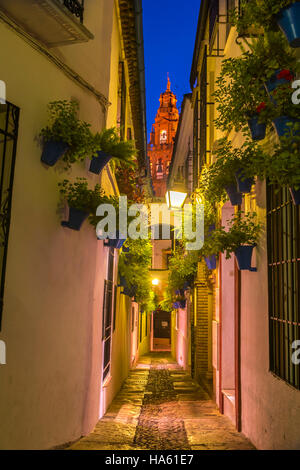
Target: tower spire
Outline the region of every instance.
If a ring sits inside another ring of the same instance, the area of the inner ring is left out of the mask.
[[[169,73],[167,73],[167,91],[170,91],[171,85],[170,78],[169,77]]]

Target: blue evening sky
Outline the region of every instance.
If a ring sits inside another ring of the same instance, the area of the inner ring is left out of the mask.
[[[167,73],[169,72],[171,83],[171,89],[177,96],[179,109],[184,94],[191,92],[189,82],[200,4],[200,0],[143,0],[144,30],[146,81],[147,121],[148,140],[151,129],[159,104],[159,97],[161,92],[165,91],[167,84]]]

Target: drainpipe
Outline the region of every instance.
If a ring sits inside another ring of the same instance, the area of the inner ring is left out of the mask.
[[[147,155],[147,139],[146,116],[146,97],[145,74],[144,49],[143,26],[143,17],[142,0],[133,0],[135,19],[137,46],[138,63],[139,79],[141,104],[142,116],[143,138],[143,147],[144,153],[147,172],[147,176],[151,178],[150,171],[150,164],[149,159]]]

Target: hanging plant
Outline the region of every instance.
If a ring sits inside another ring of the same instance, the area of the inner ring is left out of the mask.
[[[233,21],[237,28],[239,34],[243,34],[248,31],[250,26],[258,28],[263,28],[266,32],[271,31],[275,31],[279,28],[283,32],[291,47],[300,47],[300,30],[299,26],[300,20],[300,2],[296,0],[241,0],[240,5],[240,10],[243,12],[241,16],[237,8],[233,16]]]
[[[237,185],[238,192],[243,193],[249,193],[254,182],[254,175],[263,178],[265,173],[265,166],[266,156],[262,148],[255,142],[248,139],[238,148],[233,147],[232,143],[227,138],[219,139],[218,145],[215,150],[214,153],[216,160],[213,165],[215,173],[219,179],[223,179],[223,185],[228,189],[230,178],[235,178]]]
[[[271,92],[271,98],[273,103],[270,111],[270,115],[272,118],[273,124],[276,130],[279,137],[283,136],[287,132],[289,125],[295,123],[300,122],[300,104],[294,104],[292,101],[292,95],[294,91],[290,83],[288,83],[278,87]]]
[[[152,246],[150,240],[138,239],[139,240],[127,239],[125,244],[129,251],[128,253],[121,253],[119,260],[119,272],[129,289],[135,286],[135,295],[136,301],[142,305],[145,311],[150,311],[153,306],[154,297],[152,295],[150,270],[152,261]]]
[[[296,56],[290,49],[280,33],[269,32],[264,35],[260,35],[255,41],[249,42],[245,39],[250,50],[245,51],[241,44],[243,54],[237,58],[231,58],[223,61],[220,75],[217,80],[217,89],[214,94],[219,114],[215,122],[217,127],[223,131],[228,131],[232,129],[245,131],[248,126],[254,140],[262,140],[265,135],[265,126],[271,125],[271,116],[263,112],[262,106],[267,107],[267,96],[265,88],[266,83],[272,83],[275,71],[280,72],[287,70],[294,76],[299,67]],[[281,77],[282,82],[286,82],[287,77]]]
[[[44,146],[41,161],[49,166],[53,166],[61,158],[65,163],[67,168],[77,161],[83,161],[86,157],[90,158],[97,153],[98,145],[90,129],[90,124],[83,121],[79,120],[78,116],[79,106],[77,102],[63,100],[65,101],[56,101],[49,103],[48,107],[49,115],[49,122],[48,126],[42,129],[40,133]]]
[[[192,286],[193,280],[197,273],[198,264],[199,258],[199,251],[193,251],[185,252],[184,246],[181,246],[175,251],[169,259],[169,288],[172,293],[176,291],[183,291],[186,287],[186,281]]]
[[[222,64],[221,72],[216,81],[216,90],[214,93],[215,100],[217,104],[218,116],[215,122],[217,128],[225,132],[234,129],[238,131],[247,125],[251,125],[251,121],[257,117],[257,109],[260,103],[266,101],[267,96],[260,76],[261,64],[258,68],[258,60],[255,54],[247,51],[240,56],[242,57],[226,59]]]
[[[136,153],[135,145],[134,141],[121,141],[118,130],[115,128],[111,128],[105,129],[102,132],[95,135],[95,140],[96,146],[100,149],[92,159],[90,165],[90,171],[94,173],[99,174],[108,162],[112,161],[116,166],[121,165],[129,167],[136,167],[136,161],[135,159]]]
[[[230,259],[233,252],[237,259],[240,269],[244,270],[245,269],[252,270],[251,265],[251,260],[253,249],[258,243],[262,227],[261,223],[257,222],[257,213],[245,213],[240,211],[235,214],[232,220],[228,221],[229,225],[227,230],[223,227],[216,228],[216,229],[206,241],[204,249],[204,254],[225,253],[226,259]]]
[[[266,174],[269,184],[289,188],[295,205],[300,203],[300,167],[299,163],[300,147],[300,123],[292,123],[287,126],[288,131],[284,136],[280,138],[280,143],[275,145],[273,153],[268,155],[266,166],[267,170]]]
[[[80,230],[82,224],[88,217],[93,215],[100,204],[109,202],[109,197],[106,196],[98,183],[93,189],[88,189],[88,181],[84,178],[77,178],[73,183],[66,179],[59,184],[59,190],[62,197],[68,202],[69,210],[69,220],[62,222],[62,226],[75,230]]]

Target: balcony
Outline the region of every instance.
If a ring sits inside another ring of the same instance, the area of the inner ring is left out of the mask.
[[[53,47],[77,43],[86,42],[94,37],[92,33],[84,26],[84,0],[8,0],[0,0],[0,14],[2,13],[11,19],[29,34],[49,47]]]

